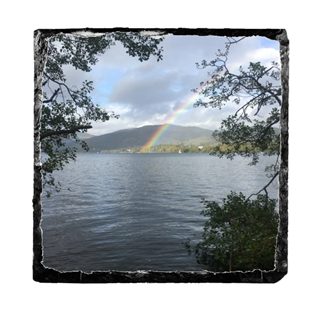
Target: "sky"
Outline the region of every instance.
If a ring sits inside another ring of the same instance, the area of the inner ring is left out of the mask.
[[[70,67],[64,68],[68,85],[75,85],[79,87],[85,79],[93,81],[94,90],[92,94],[93,101],[106,110],[111,111],[120,116],[119,120],[112,117],[109,121],[92,123],[93,128],[87,131],[91,134],[99,135],[113,132],[119,130],[150,125],[160,125],[168,123],[185,126],[195,126],[212,130],[218,129],[220,122],[230,114],[236,111],[239,107],[230,103],[220,110],[209,108],[194,108],[193,104],[199,96],[195,95],[191,90],[199,87],[200,82],[208,80],[209,68],[201,69],[195,66],[203,60],[212,61],[219,49],[223,50],[227,39],[223,37],[207,36],[181,36],[169,35],[160,44],[163,48],[163,59],[158,62],[152,55],[147,61],[141,62],[135,57],[129,56],[121,44],[117,43],[99,57],[99,62],[92,67],[92,71],[88,73],[77,71]],[[230,71],[236,72],[240,66],[246,66],[250,62],[259,62],[268,67],[272,61],[280,62],[278,42],[270,40],[264,37],[248,37],[231,47],[228,61]]]

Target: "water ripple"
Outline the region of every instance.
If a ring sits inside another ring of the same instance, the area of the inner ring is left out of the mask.
[[[193,256],[189,256],[181,243],[194,234],[200,239],[205,219],[199,212],[205,207],[200,202],[202,198],[221,202],[231,190],[243,192],[248,195],[259,190],[268,180],[264,174],[263,166],[273,163],[271,159],[264,157],[258,166],[250,166],[241,158],[237,158],[232,161],[209,156],[205,154],[79,154],[77,162],[69,164],[62,172],[56,172],[54,177],[66,187],[70,187],[71,191],[62,191],[42,200],[44,213],[42,223],[44,246],[44,265],[63,271],[80,270],[87,272],[102,270],[121,270],[125,271],[146,270],[201,270],[202,266],[197,264]],[[276,199],[278,192],[278,186],[276,182],[268,194]]]

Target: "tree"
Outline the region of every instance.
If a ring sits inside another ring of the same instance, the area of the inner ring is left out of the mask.
[[[280,67],[277,62],[273,62],[268,66],[264,66],[259,62],[250,62],[247,68],[240,66],[238,72],[231,72],[228,67],[228,57],[231,46],[244,39],[227,38],[224,52],[219,50],[215,59],[209,62],[204,60],[201,64],[197,64],[197,68],[213,68],[208,74],[210,79],[200,84],[200,89],[194,89],[195,92],[200,92],[205,98],[196,100],[195,107],[210,107],[220,109],[228,103],[234,103],[239,106],[236,112],[221,122],[219,130],[214,130],[213,135],[220,143],[213,148],[210,155],[227,158],[233,160],[236,155],[251,158],[249,165],[257,165],[260,155],[267,156],[276,155],[275,163],[265,168],[270,181],[258,191],[246,198],[242,193],[231,192],[220,206],[217,202],[203,201],[206,207],[202,214],[210,217],[205,226],[201,241],[192,248],[190,237],[185,243],[186,248],[195,254],[198,262],[206,265],[214,271],[238,270],[247,271],[257,268],[268,270],[273,269],[274,261],[277,230],[277,214],[275,210],[277,200],[269,198],[267,189],[279,173],[280,133],[275,131],[273,126],[280,122],[280,110],[282,99],[280,80]],[[272,108],[264,120],[261,114],[266,107]],[[255,200],[249,200],[253,196],[257,196]]]
[[[48,40],[47,60],[43,77],[43,101],[40,132],[41,150],[47,156],[42,161],[43,185],[52,187],[59,192],[61,188],[60,182],[56,182],[52,174],[56,170],[62,170],[69,161],[76,159],[76,147],[67,147],[65,143],[66,138],[74,139],[78,143],[87,151],[89,150],[86,142],[78,139],[77,132],[86,132],[91,126],[91,121],[106,121],[113,117],[120,117],[112,112],[106,111],[93,101],[90,93],[94,90],[92,81],[83,81],[81,89],[68,84],[63,68],[68,65],[85,72],[90,72],[92,66],[98,62],[98,57],[113,46],[118,41],[125,47],[129,56],[138,57],[140,62],[148,60],[151,55],[157,56],[157,61],[162,60],[162,48],[157,47],[163,39],[155,39],[135,33],[114,32],[95,37],[81,37],[63,34],[55,35]],[[51,196],[51,191],[47,190],[47,197]]]

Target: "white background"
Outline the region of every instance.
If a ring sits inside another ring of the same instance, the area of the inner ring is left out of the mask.
[[[0,241],[1,247],[1,296],[0,319],[185,319],[319,319],[319,177],[319,68],[320,10],[318,1],[270,1],[265,2],[253,1],[230,1],[226,2],[206,1],[195,2],[179,1],[145,2],[141,1],[103,2],[94,1],[86,2],[56,1],[6,2],[1,6],[2,18],[1,58],[2,64],[1,117],[2,156],[1,161],[1,198],[2,204]],[[42,28],[72,28],[77,27],[111,28],[116,27],[137,27],[240,28],[286,28],[290,42],[289,158],[289,274],[276,284],[86,284],[40,284],[32,280],[33,174],[33,31]]]

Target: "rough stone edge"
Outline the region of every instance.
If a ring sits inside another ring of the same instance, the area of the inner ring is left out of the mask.
[[[106,29],[84,28],[82,29],[41,29],[34,31],[34,173],[33,220],[34,224],[33,231],[33,280],[38,282],[61,283],[275,283],[282,279],[287,273],[288,267],[288,115],[289,73],[289,42],[286,31],[282,29],[188,29],[184,28],[172,29],[168,28],[164,29],[154,28],[150,29],[142,28],[120,28]],[[41,262],[43,260],[42,231],[40,226],[42,214],[42,206],[41,202],[42,184],[40,153],[40,124],[42,101],[42,75],[46,61],[47,44],[46,39],[59,33],[90,34],[112,32],[116,31],[131,32],[151,31],[161,34],[211,36],[227,36],[231,37],[244,36],[262,36],[279,41],[281,62],[282,103],[280,124],[281,128],[281,159],[279,179],[279,210],[280,220],[277,240],[275,270],[271,271],[256,270],[249,272],[216,273],[207,271],[195,272],[173,271],[168,272],[152,271],[123,272],[117,271],[95,272],[88,274],[81,271],[67,272],[60,272],[43,266]]]

